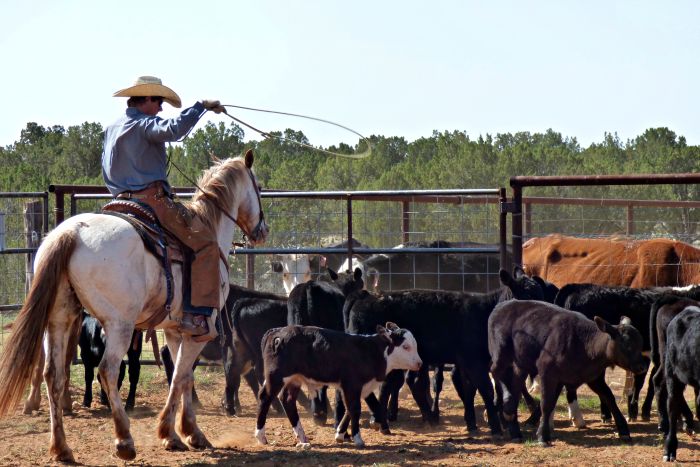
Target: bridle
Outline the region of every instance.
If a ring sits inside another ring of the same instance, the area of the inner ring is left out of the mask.
[[[243,233],[243,242],[233,242],[233,245],[243,247],[248,243],[248,239],[251,239],[256,242],[261,236],[265,218],[262,206],[261,197],[261,191],[258,185],[251,169],[246,166],[247,173],[255,190],[259,208],[259,220],[257,224],[251,231],[236,218],[229,214],[219,203],[217,197],[201,188],[194,182],[194,186],[217,207],[221,213],[236,224],[240,228]]]

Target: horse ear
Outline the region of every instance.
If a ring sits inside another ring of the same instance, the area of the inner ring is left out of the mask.
[[[251,168],[253,164],[254,160],[254,156],[253,151],[252,149],[248,149],[245,154],[245,161],[246,167]]]

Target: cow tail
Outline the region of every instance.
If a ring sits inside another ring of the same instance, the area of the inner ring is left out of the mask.
[[[48,238],[43,250],[41,260],[36,269],[33,281],[23,306],[12,325],[12,333],[5,343],[0,362],[0,417],[7,415],[20,401],[27,385],[31,379],[33,371],[39,360],[41,353],[43,335],[48,325],[49,314],[54,305],[59,284],[67,268],[68,263],[75,248],[77,232],[72,229]]]

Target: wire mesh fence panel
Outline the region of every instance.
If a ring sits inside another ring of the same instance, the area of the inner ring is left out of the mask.
[[[585,186],[527,187],[524,197],[523,263],[528,271],[552,280],[558,285],[569,282],[589,282],[613,285],[651,286],[686,285],[700,281],[700,273],[694,282],[695,270],[700,271],[700,252],[698,238],[700,230],[700,202],[693,199],[679,200],[682,185],[644,186]],[[586,243],[583,239],[595,240]]]

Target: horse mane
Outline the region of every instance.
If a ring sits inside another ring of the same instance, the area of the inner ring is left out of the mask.
[[[245,170],[245,162],[242,156],[222,160],[212,156],[213,165],[204,171],[197,183],[198,188],[193,197],[192,201],[186,205],[190,212],[201,219],[210,229],[215,230],[222,215],[221,208],[229,210],[234,202],[235,195],[240,184],[246,180],[241,177],[246,176]]]

